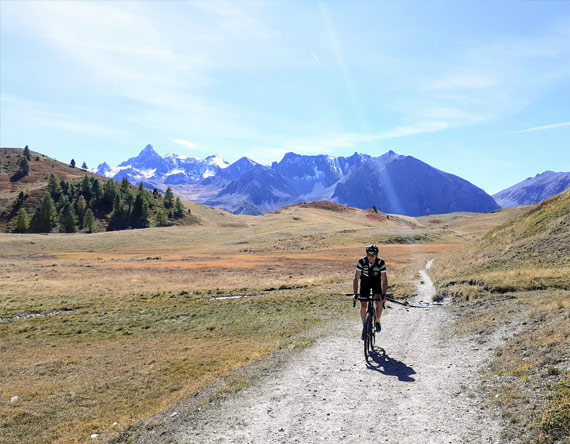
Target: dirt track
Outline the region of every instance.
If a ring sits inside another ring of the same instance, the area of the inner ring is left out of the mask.
[[[503,339],[504,331],[484,339],[460,337],[451,334],[450,326],[454,317],[452,307],[434,305],[426,309],[411,308],[407,310],[393,304],[383,317],[383,330],[377,338],[378,351],[371,366],[366,366],[363,356],[359,317],[356,308],[353,319],[340,325],[330,325],[332,334],[277,366],[265,368],[257,383],[233,396],[193,411],[177,415],[151,431],[139,434],[134,441],[148,443],[315,443],[327,442],[360,443],[500,443],[501,425],[481,403],[479,394],[480,370],[495,348]],[[423,276],[424,284],[420,286],[418,300],[431,290],[429,281]]]

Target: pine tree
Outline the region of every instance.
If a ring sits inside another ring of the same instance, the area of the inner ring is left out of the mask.
[[[60,184],[61,193],[65,195],[70,196],[73,194],[72,188],[72,184],[71,183],[64,180],[61,180],[59,186]]]
[[[89,169],[88,168],[86,162],[83,162],[81,168],[85,170]]]
[[[75,160],[73,159],[71,159],[70,163],[70,167],[75,168],[76,164]]]
[[[162,209],[158,209],[156,215],[156,225],[160,227],[166,226],[169,225],[166,215]]]
[[[164,206],[166,209],[170,209],[173,207],[174,203],[174,195],[172,189],[168,187],[165,194],[164,201]]]
[[[22,156],[19,160],[18,162],[19,170],[22,176],[27,176],[29,173],[30,168],[29,165],[28,159],[24,156]]]
[[[174,213],[173,213],[175,218],[179,218],[183,217],[184,213],[184,208],[179,198],[176,198],[175,204],[174,207]]]
[[[121,214],[122,216],[123,210],[123,202],[121,197],[120,194],[116,194],[113,201],[113,213]]]
[[[28,215],[26,211],[22,208],[20,208],[17,214],[17,218],[15,230],[14,231],[18,233],[23,233],[27,232],[30,226],[30,220]]]
[[[130,184],[127,177],[125,177],[122,179],[121,186],[121,190],[124,194],[125,193],[129,192],[130,186]]]
[[[143,228],[147,227],[149,223],[148,218],[148,204],[144,196],[144,191],[139,191],[136,196],[131,214],[131,222],[133,227],[139,228]]]
[[[83,195],[87,201],[91,201],[92,191],[92,185],[90,180],[88,176],[86,175],[85,175],[82,180],[80,184],[80,191],[81,195]]]
[[[55,224],[57,216],[57,211],[53,200],[49,194],[46,194],[43,198],[37,211],[32,221],[32,227],[34,231],[43,232],[50,232],[52,228]]]
[[[76,232],[77,228],[77,216],[70,202],[66,201],[59,215],[60,232],[71,233]]]
[[[113,208],[107,229],[107,231],[124,229],[129,227],[129,222],[130,216],[129,212],[124,207],[123,200],[118,192],[115,196],[113,204]]]
[[[84,218],[87,208],[87,203],[82,194],[78,199],[76,203],[76,210],[79,222],[80,228],[82,228],[84,224]]]
[[[124,202],[127,204],[128,208],[127,212],[129,215],[132,211],[133,205],[135,200],[135,196],[130,192],[127,192],[124,196]]]
[[[116,184],[114,180],[109,180],[103,185],[103,190],[102,203],[105,211],[109,211],[113,208],[113,203],[117,194],[117,189]]]
[[[103,193],[101,187],[99,180],[95,178],[92,183],[92,198],[95,198],[96,201],[99,201],[101,198]]]
[[[88,231],[90,234],[93,230],[93,228],[95,220],[94,215],[91,209],[87,209],[84,216],[83,221],[84,228],[86,226]]]
[[[57,200],[62,192],[62,189],[57,177],[52,173],[51,173],[48,179],[48,191],[52,197],[56,200]]]
[[[23,157],[24,155],[29,162],[31,159],[31,154],[29,149],[27,145],[26,145],[23,151]]]

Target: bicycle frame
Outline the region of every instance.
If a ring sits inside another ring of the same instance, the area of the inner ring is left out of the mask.
[[[376,313],[375,304],[376,300],[371,297],[364,298],[359,296],[359,301],[367,301],[367,308],[365,317],[365,321],[363,326],[364,340],[364,350],[365,360],[368,362],[370,354],[374,348],[375,340],[375,329],[374,325],[376,318]]]

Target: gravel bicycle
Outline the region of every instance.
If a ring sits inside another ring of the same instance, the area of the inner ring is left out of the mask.
[[[365,359],[368,364],[369,358],[371,353],[374,349],[375,341],[375,327],[374,325],[376,317],[375,300],[371,297],[361,297],[359,294],[358,300],[363,301],[367,301],[367,308],[365,317],[365,321],[363,325],[363,331],[362,333]],[[353,306],[356,306],[356,301],[353,301]]]

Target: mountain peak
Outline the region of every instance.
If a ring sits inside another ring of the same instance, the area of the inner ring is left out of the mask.
[[[401,156],[392,150],[389,150],[389,151],[382,155],[381,157],[388,158],[395,158],[404,157],[402,156]]]
[[[153,152],[155,151],[152,145],[150,144],[149,144],[141,151],[153,151]]]
[[[111,168],[107,162],[103,162],[96,167],[98,168],[93,168],[91,171],[99,175],[104,176],[106,177],[107,173],[111,171]]]
[[[218,167],[222,169],[227,168],[230,164],[225,161],[222,157],[216,154],[217,155],[212,155],[205,158],[205,160],[209,163]]]
[[[151,144],[149,144],[139,153],[140,154],[136,157],[140,159],[144,158],[145,159],[158,158],[162,159],[162,157],[156,152]]]
[[[139,153],[139,157],[142,156],[147,156],[145,157],[152,156],[156,156],[160,157],[160,155],[156,152],[151,144],[149,144]]]

